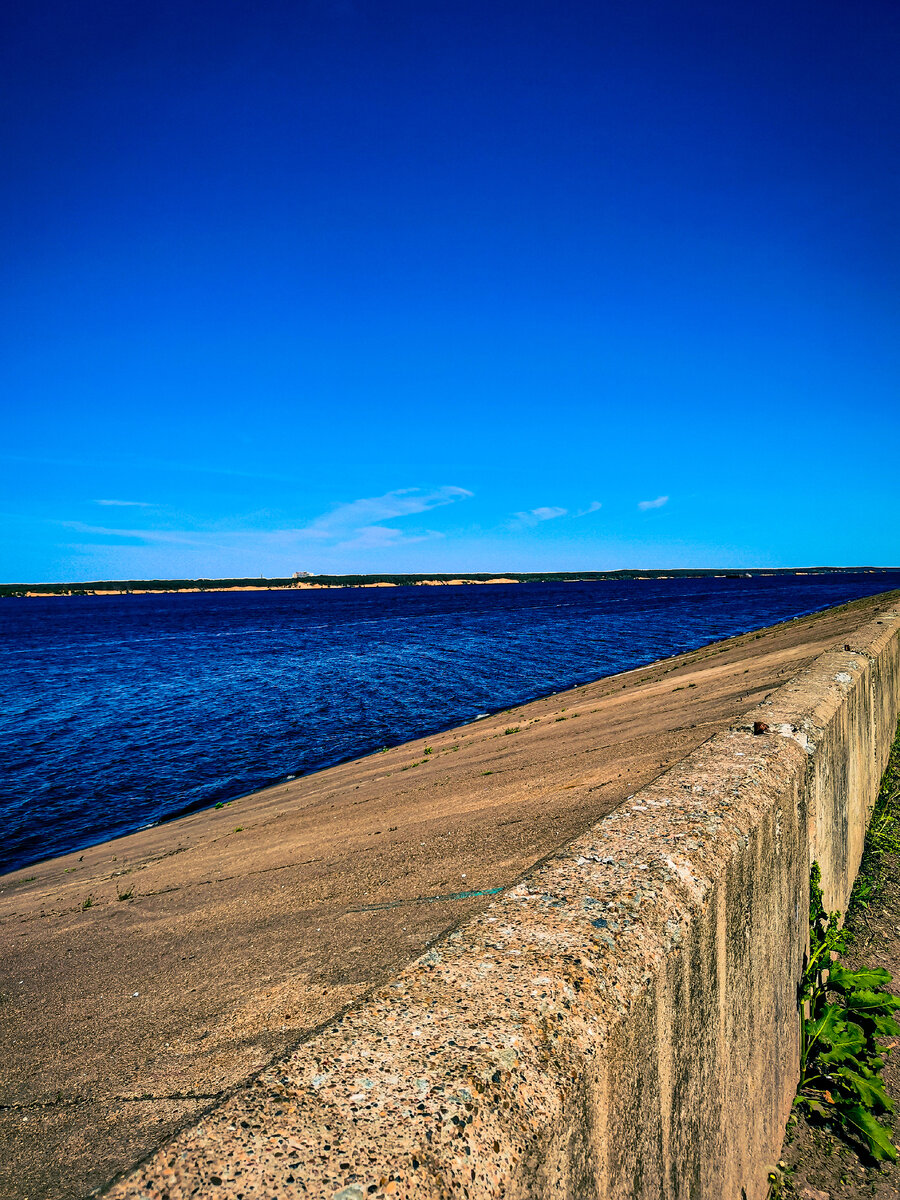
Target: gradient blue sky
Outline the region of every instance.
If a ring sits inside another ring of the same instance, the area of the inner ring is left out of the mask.
[[[890,2],[542,2],[393,0],[5,1],[0,32],[3,179],[0,188],[1,575],[4,581],[379,570],[603,569],[617,567],[898,563],[900,406],[900,8]]]

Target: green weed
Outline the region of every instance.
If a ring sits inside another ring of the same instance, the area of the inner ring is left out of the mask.
[[[885,857],[900,854],[900,732],[893,745],[870,822],[865,849],[848,908],[848,925],[840,929],[838,913],[824,913],[818,863],[813,866],[810,887],[810,954],[802,982],[801,1077],[796,1104],[815,1118],[827,1120],[864,1145],[876,1160],[897,1159],[898,1153],[882,1120],[895,1106],[884,1090],[881,1075],[887,1050],[878,1039],[900,1036],[900,999],[886,990],[892,976],[882,968],[846,970],[836,960],[854,939],[854,915],[865,910],[883,882],[888,863]]]
[[[897,1160],[897,1151],[880,1117],[893,1111],[894,1104],[885,1092],[881,1077],[886,1052],[879,1039],[900,1036],[900,1027],[894,1017],[900,1000],[885,988],[892,976],[882,968],[851,970],[841,967],[836,960],[845,949],[850,935],[839,925],[839,913],[826,913],[822,904],[821,873],[816,862],[810,879],[810,953],[802,981],[801,1076],[796,1104],[813,1117],[836,1125],[849,1137],[863,1143],[875,1160]]]

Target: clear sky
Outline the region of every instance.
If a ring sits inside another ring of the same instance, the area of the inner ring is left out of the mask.
[[[472,0],[4,0],[0,32],[0,231],[0,499],[4,581],[345,571],[435,571],[900,562],[900,152],[900,10],[894,1],[699,0]]]

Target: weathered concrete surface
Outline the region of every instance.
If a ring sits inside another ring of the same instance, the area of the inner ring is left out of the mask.
[[[460,920],[484,908],[491,897],[437,900],[433,897],[511,886],[535,862],[571,840],[829,648],[842,645],[887,602],[871,598],[728,641],[530,704],[511,712],[249,796],[220,811],[208,811],[0,878],[0,1197],[49,1200],[80,1196],[135,1161],[367,990],[390,978]]]
[[[811,854],[821,858],[826,895],[843,898],[852,879],[900,700],[900,613],[893,608],[817,661],[729,729],[718,733],[384,985],[182,1133],[111,1190],[116,1200],[261,1198],[478,1197],[721,1198],[763,1200],[768,1169],[778,1152],[798,1073],[797,990],[808,928],[808,877]]]
[[[897,682],[900,677],[900,642],[894,634],[894,608],[849,637],[841,650],[824,655],[761,705],[755,717],[809,750],[812,776],[809,815],[810,855],[822,866],[824,902],[828,910],[845,910],[862,854],[869,817],[897,725]]]

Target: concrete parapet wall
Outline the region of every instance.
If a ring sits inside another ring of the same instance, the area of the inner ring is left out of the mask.
[[[900,612],[893,608],[768,697],[733,728],[713,738],[430,950],[392,982],[331,1023],[112,1187],[116,1200],[325,1197],[329,1200],[576,1197],[762,1200],[794,1095],[799,1063],[798,985],[807,941],[809,866],[820,861],[827,904],[843,909],[858,867],[868,821],[897,722],[900,699]]]

